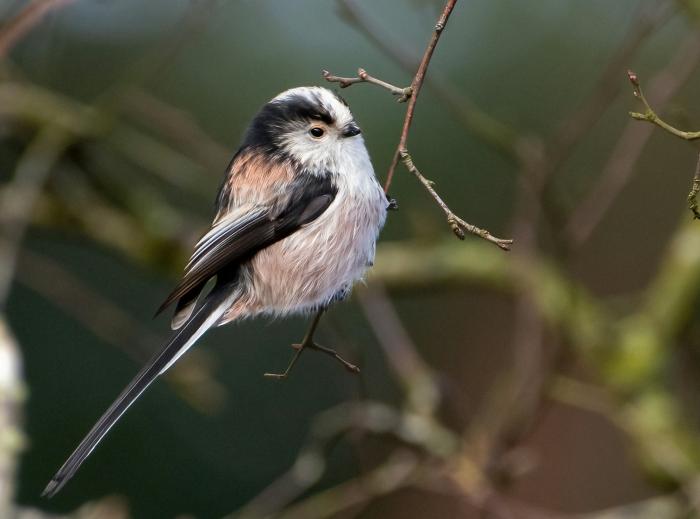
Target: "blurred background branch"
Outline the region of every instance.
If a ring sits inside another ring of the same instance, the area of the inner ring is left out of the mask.
[[[12,18],[4,23],[0,28],[0,59],[5,58],[14,45],[18,42],[30,31],[41,22],[42,18],[52,10],[61,8],[75,0],[31,0]]]

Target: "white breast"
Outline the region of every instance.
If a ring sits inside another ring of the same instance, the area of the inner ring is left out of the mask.
[[[252,307],[256,307],[262,312],[278,315],[308,311],[329,303],[338,292],[348,287],[361,278],[374,259],[376,239],[385,220],[388,203],[385,195],[377,181],[368,156],[361,139],[353,139],[339,160],[328,168],[335,173],[338,192],[332,204],[319,218],[288,237],[260,252],[252,259],[248,274],[252,289],[250,294]]]

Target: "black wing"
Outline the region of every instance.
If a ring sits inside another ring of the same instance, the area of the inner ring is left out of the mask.
[[[217,275],[223,269],[250,259],[256,252],[288,236],[301,227],[319,217],[334,200],[337,190],[328,178],[311,177],[297,182],[290,186],[289,201],[283,210],[275,209],[273,204],[236,210],[225,216],[200,240],[186,268],[183,278],[158,309],[156,315],[176,301],[182,301],[178,306],[178,312],[194,305],[197,296],[208,280]]]

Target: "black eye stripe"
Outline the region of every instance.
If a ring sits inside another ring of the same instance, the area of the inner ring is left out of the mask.
[[[316,98],[315,102],[303,96],[298,96],[287,100],[285,103],[287,112],[290,118],[318,120],[323,122],[328,125],[334,124],[334,118],[323,105],[320,99]]]
[[[243,145],[247,147],[260,146],[272,149],[277,149],[276,139],[279,128],[288,128],[290,123],[301,123],[305,125],[318,120],[331,128],[336,124],[335,118],[319,97],[314,95],[312,99],[305,95],[298,94],[272,101],[266,104],[254,118],[249,127],[244,138]],[[294,128],[299,128],[295,124]]]

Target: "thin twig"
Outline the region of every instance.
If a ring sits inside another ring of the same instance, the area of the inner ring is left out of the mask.
[[[634,94],[643,104],[645,108],[645,113],[630,112],[630,116],[637,120],[646,121],[656,125],[675,136],[688,141],[693,141],[700,138],[700,131],[689,132],[680,130],[662,120],[652,108],[644,95],[638,76],[633,71],[629,70],[628,77],[634,88]],[[698,212],[697,194],[700,189],[700,156],[690,191],[687,197],[689,208],[693,214],[693,219],[700,219],[700,212]]]
[[[463,240],[465,237],[465,231],[480,237],[496,245],[503,250],[509,250],[514,240],[497,238],[493,236],[486,230],[470,224],[457,216],[451,210],[438,194],[433,187],[433,182],[425,178],[420,172],[413,162],[411,156],[404,148],[400,153],[401,159],[408,170],[413,173],[430,194],[446,215],[447,221],[454,233],[458,238]]]
[[[630,120],[606,163],[598,180],[583,199],[572,212],[564,228],[571,247],[575,249],[585,243],[602,220],[616,199],[633,176],[635,166],[653,132],[653,125],[638,125],[635,120]],[[649,82],[649,98],[659,106],[665,105],[687,81],[700,62],[700,37],[697,32],[688,36],[677,51],[670,63]]]
[[[649,104],[642,90],[637,74],[630,70],[628,73],[628,77],[634,88],[633,93],[643,104],[645,108],[645,113],[631,112],[628,114],[634,119],[648,122],[656,125],[679,138],[690,141],[700,139],[700,131],[682,131],[667,123],[660,118]]]
[[[343,88],[362,82],[370,82],[388,90],[396,95],[400,95],[399,101],[409,100],[402,128],[399,144],[390,165],[384,187],[385,193],[389,190],[398,161],[401,160],[407,170],[412,172],[446,214],[448,224],[456,236],[461,239],[465,239],[465,232],[473,234],[495,244],[503,250],[509,250],[513,240],[495,238],[487,231],[465,221],[457,216],[442,199],[434,188],[431,182],[423,176],[415,165],[407,149],[407,142],[414,115],[418,95],[425,80],[426,74],[432,55],[457,0],[448,0],[436,24],[430,40],[410,86],[403,89],[368,75],[362,67],[358,71],[358,77],[352,78],[335,76],[324,70],[323,77],[330,82],[337,82]]]
[[[436,24],[431,38],[426,49],[410,86],[412,94],[408,104],[401,134],[400,140],[388,171],[384,186],[385,192],[388,192],[392,182],[394,173],[399,160],[401,151],[407,149],[407,144],[408,136],[413,119],[415,108],[425,77],[431,59],[436,46],[452,12],[456,4],[457,0],[448,0],[443,9],[439,19]]]
[[[347,88],[353,84],[365,82],[379,86],[386,89],[396,96],[398,96],[397,101],[399,103],[407,101],[411,97],[413,92],[411,87],[400,88],[370,75],[362,68],[358,68],[358,77],[343,77],[331,75],[329,71],[325,70],[321,73],[326,81],[339,83],[340,88]]]
[[[694,219],[700,219],[700,212],[698,209],[698,204],[697,197],[700,190],[700,155],[699,153],[698,162],[696,168],[695,174],[692,182],[692,186],[687,198],[689,206],[689,208],[693,214]]]

